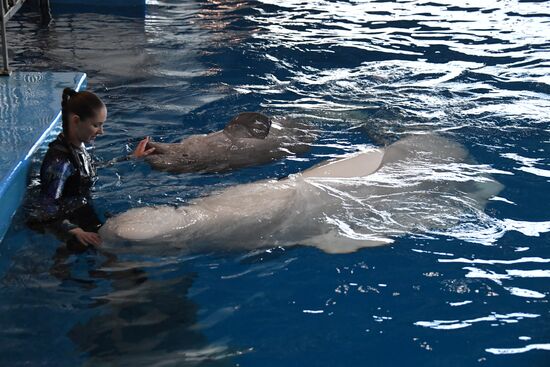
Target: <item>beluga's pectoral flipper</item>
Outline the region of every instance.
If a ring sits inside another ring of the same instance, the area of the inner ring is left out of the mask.
[[[332,254],[341,254],[352,253],[362,248],[373,247],[391,244],[394,240],[380,236],[365,236],[365,238],[354,238],[343,235],[338,229],[331,229],[330,231],[324,234],[311,237],[304,240],[303,242],[309,246],[314,246],[327,253]]]

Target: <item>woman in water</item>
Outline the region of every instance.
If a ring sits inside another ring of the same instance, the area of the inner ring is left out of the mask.
[[[62,96],[62,126],[63,130],[49,146],[40,170],[40,179],[41,187],[38,202],[31,214],[31,224],[46,228],[67,242],[67,249],[81,251],[90,246],[99,246],[102,240],[97,232],[101,224],[91,204],[91,189],[96,179],[96,168],[89,154],[86,150],[85,144],[91,142],[99,135],[103,134],[103,126],[106,120],[107,112],[106,106],[95,94],[86,91],[78,92],[70,88],[64,88]],[[144,138],[130,157],[137,158],[143,157],[153,152],[155,148],[147,149],[148,138]]]

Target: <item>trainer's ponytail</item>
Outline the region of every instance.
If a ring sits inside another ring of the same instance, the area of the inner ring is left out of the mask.
[[[71,88],[66,88],[63,90],[61,103],[62,111],[62,126],[64,134],[67,135],[69,127],[69,117],[71,113],[79,116],[81,120],[86,120],[95,117],[99,110],[105,106],[101,99],[93,93],[85,91],[77,92]]]
[[[70,98],[77,94],[77,93],[74,89],[70,88],[66,88],[63,90],[62,97],[61,105],[62,109],[62,124],[63,132],[66,134],[68,131],[68,117],[69,113],[67,112],[67,108],[68,102]]]

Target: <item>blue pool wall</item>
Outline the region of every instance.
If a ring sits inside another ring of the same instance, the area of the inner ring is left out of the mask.
[[[131,17],[142,18],[146,16],[146,4],[145,0],[98,0],[94,1],[90,0],[50,0],[50,6],[54,19],[56,14],[72,13],[90,13],[116,15]]]
[[[50,0],[50,5],[55,6],[59,4],[66,5],[88,5],[110,7],[144,7],[146,2],[145,0]]]
[[[86,73],[34,72],[14,72],[8,77],[0,77],[0,119],[2,126],[0,133],[0,243],[4,237],[10,225],[12,218],[23,201],[28,183],[29,172],[33,155],[50,141],[60,129],[61,114],[60,110],[62,90],[66,87],[71,87],[78,91],[85,89],[87,81]]]

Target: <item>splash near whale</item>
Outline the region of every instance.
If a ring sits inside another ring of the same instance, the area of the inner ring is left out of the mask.
[[[329,161],[281,180],[271,180],[234,186],[213,195],[193,200],[187,205],[179,207],[164,206],[135,208],[108,220],[100,231],[107,247],[139,249],[142,245],[145,251],[152,246],[172,246],[189,252],[217,249],[250,249],[268,246],[310,245],[329,253],[349,253],[361,248],[390,244],[399,236],[414,233],[444,232],[448,228],[470,222],[483,215],[487,200],[501,190],[502,186],[490,176],[491,168],[472,161],[464,147],[457,143],[436,135],[425,134],[407,137],[384,148],[370,149]]]
[[[175,173],[198,172],[220,172],[242,167],[266,163],[290,155],[306,152],[316,136],[306,124],[287,118],[272,119],[262,114],[253,112],[245,112],[236,116],[227,124],[223,130],[204,135],[194,135],[186,138],[179,143],[149,143],[149,147],[155,147],[155,153],[145,159],[155,169]]]

